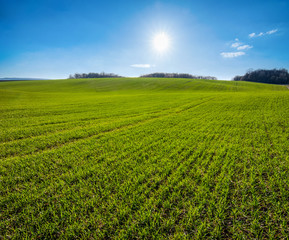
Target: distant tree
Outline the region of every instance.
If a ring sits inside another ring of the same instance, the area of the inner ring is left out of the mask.
[[[236,76],[232,79],[235,81],[241,81],[242,77],[243,76]]]
[[[243,76],[236,76],[232,79],[235,81],[247,81],[264,83],[279,84],[289,84],[289,75],[288,70],[284,69],[276,69],[268,70],[260,69],[255,71],[251,70],[247,71],[247,73]]]
[[[185,73],[152,73],[150,74],[142,75],[139,77],[144,78],[181,78],[198,79],[202,79],[217,80],[217,78],[216,77],[208,76],[197,76]]]
[[[92,72],[87,74],[85,73],[75,73],[74,75],[70,74],[69,77],[69,79],[73,79],[88,78],[121,78],[122,76],[117,75],[117,74],[101,72],[102,73],[94,73]]]

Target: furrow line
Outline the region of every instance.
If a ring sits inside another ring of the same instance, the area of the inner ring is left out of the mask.
[[[134,124],[129,124],[119,127],[102,131],[102,132],[96,134],[92,134],[84,137],[76,138],[70,140],[66,142],[62,143],[58,145],[49,146],[49,147],[42,150],[38,150],[33,152],[34,153],[25,154],[11,157],[11,155],[3,158],[1,159],[8,159],[20,157],[24,157],[38,153],[47,152],[53,149],[57,149],[62,147],[68,144],[74,143],[78,141],[85,140],[96,136],[100,136],[113,132],[117,132],[121,131],[125,129],[136,127],[140,125],[145,124],[149,122],[163,118],[164,118],[178,114],[193,108],[201,105],[213,99],[211,99],[201,103],[191,106],[188,107],[175,112],[149,118],[142,121],[140,121]],[[170,111],[172,111],[171,108]]]

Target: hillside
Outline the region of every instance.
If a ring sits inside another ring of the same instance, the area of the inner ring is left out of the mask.
[[[158,79],[154,78],[121,78],[109,79],[105,79],[76,79],[60,80],[30,81],[1,82],[1,86],[0,91],[11,94],[16,91],[18,95],[19,92],[58,93],[72,93],[70,92],[79,93],[93,93],[114,92],[123,93],[127,91],[142,92],[156,92],[160,91],[165,92],[173,92],[177,91],[188,92],[194,91],[203,92],[218,92],[222,91],[231,92],[261,91],[282,90],[286,89],[282,86],[234,81],[209,80],[189,79],[168,79],[162,78]]]
[[[289,91],[285,86],[271,85],[247,82],[179,79],[118,78],[114,79],[81,79],[37,81],[0,82],[0,235],[15,239],[21,238],[34,239],[76,238],[91,239],[255,239],[285,239],[288,235],[289,156],[288,145],[289,132],[288,111]]]

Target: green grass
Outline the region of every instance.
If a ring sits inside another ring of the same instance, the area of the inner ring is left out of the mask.
[[[0,82],[0,239],[53,239],[57,238],[68,239],[263,239],[287,239],[289,232],[289,90],[284,86],[239,82],[180,79],[83,79],[76,80]]]

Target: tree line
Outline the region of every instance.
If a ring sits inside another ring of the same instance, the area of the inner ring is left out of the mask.
[[[152,73],[150,74],[142,75],[139,77],[144,78],[183,78],[198,79],[202,79],[217,80],[217,78],[216,77],[208,76],[198,76],[185,73]],[[92,73],[77,73],[69,75],[69,79],[91,78],[120,78],[123,76],[116,75],[118,74],[108,73],[103,73],[105,72],[100,73],[96,73],[90,72]]]
[[[69,75],[69,79],[73,79],[86,78],[118,78],[123,77],[118,75],[117,74],[101,72],[102,73],[96,73],[90,72],[92,73],[77,73]]]
[[[284,69],[275,69],[269,70],[260,69],[253,71],[254,70],[250,70],[243,76],[236,76],[232,79],[235,81],[243,81],[258,82],[262,83],[281,84],[289,84],[289,75],[288,70]]]
[[[217,80],[217,78],[216,77],[208,76],[198,76],[185,73],[152,73],[150,74],[142,75],[139,77],[144,78],[177,78],[182,78],[199,79],[204,79],[213,80]]]

